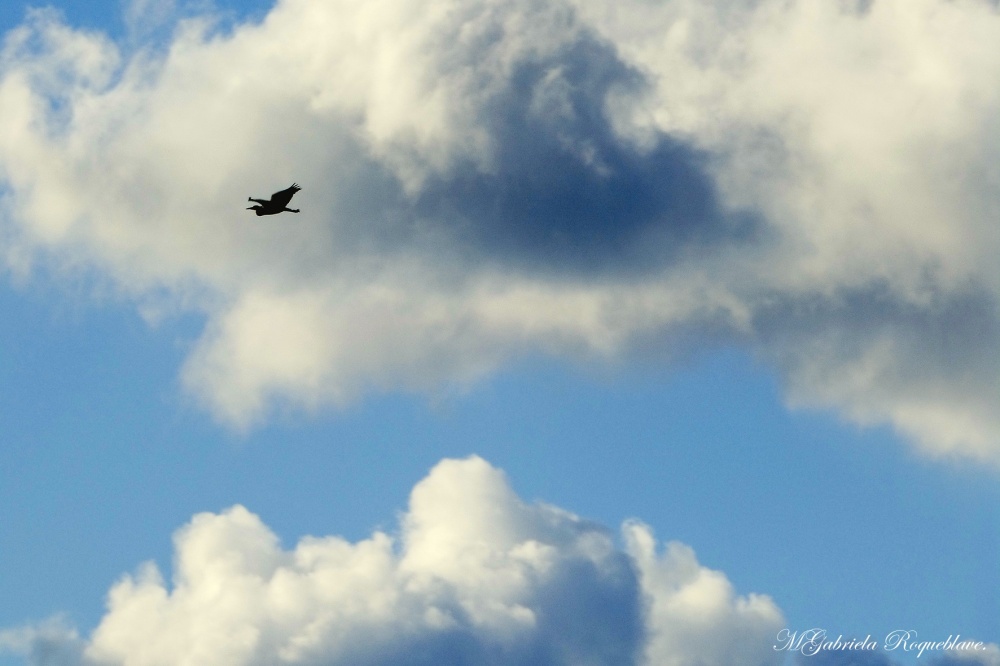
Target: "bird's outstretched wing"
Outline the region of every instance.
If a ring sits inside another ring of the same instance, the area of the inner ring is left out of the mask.
[[[294,183],[288,188],[275,193],[270,198],[270,202],[271,204],[282,208],[288,205],[292,198],[302,188],[296,183]]]

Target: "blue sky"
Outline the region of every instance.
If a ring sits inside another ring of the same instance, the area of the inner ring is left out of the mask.
[[[267,4],[225,14],[231,28],[187,39],[173,36],[176,17],[205,15],[204,5],[174,6],[150,32],[125,28],[128,10],[143,16],[143,4],[83,3],[61,5],[64,19],[35,19],[36,45],[7,52],[0,80],[25,76],[32,95],[74,107],[69,125],[36,107],[24,122],[10,85],[0,120],[28,123],[0,141],[4,254],[0,362],[0,623],[12,663],[41,663],[36,639],[48,618],[59,617],[64,663],[177,663],[192,656],[170,652],[176,624],[149,625],[136,606],[105,607],[110,588],[149,559],[170,579],[176,549],[170,538],[196,515],[246,506],[293,552],[304,535],[338,535],[358,545],[380,529],[397,537],[401,570],[416,566],[454,587],[456,634],[415,631],[413,641],[437,659],[479,663],[456,646],[497,640],[476,596],[520,603],[542,618],[563,587],[537,568],[542,591],[496,586],[470,593],[460,559],[419,559],[425,522],[449,529],[463,520],[417,501],[471,480],[470,514],[544,516],[531,537],[554,545],[568,573],[586,550],[562,540],[571,521],[474,491],[503,471],[516,496],[577,514],[614,545],[613,556],[586,555],[598,569],[629,561],[655,609],[698,596],[709,570],[721,572],[736,594],[689,629],[666,609],[642,626],[669,638],[624,647],[654,663],[733,663],[719,644],[769,660],[776,627],[876,638],[901,628],[938,641],[954,634],[1000,643],[1000,431],[996,426],[998,310],[996,223],[988,203],[1000,187],[982,165],[997,157],[996,101],[973,74],[941,88],[973,101],[898,118],[892,113],[939,90],[925,67],[956,74],[969,62],[995,67],[984,49],[953,50],[920,22],[936,16],[960,42],[984,43],[1000,19],[976,3],[949,9],[932,0],[844,17],[791,8],[787,17],[735,16],[667,2],[640,27],[626,15],[602,22],[598,4],[571,12],[516,2],[447,2],[437,19],[374,21],[347,1],[335,13],[302,0],[280,4],[259,29]],[[689,64],[679,52],[655,50],[681,19],[704,44],[738,33],[751,69]],[[621,522],[640,519],[664,542],[687,544],[697,556],[693,571],[664,553],[657,571],[689,582],[688,595],[655,584]],[[746,108],[754,86],[773,86],[777,57],[765,40],[795,51],[804,33],[818,41],[812,68],[784,71],[793,81],[826,71],[830,90],[779,85],[772,104]],[[559,644],[543,623],[509,645],[510,663],[561,663],[556,654],[618,655],[628,630],[603,645]],[[264,195],[293,177],[303,184],[300,217],[242,218],[243,190]],[[310,658],[351,664],[393,653],[372,619],[359,621],[362,648],[319,639]],[[222,128],[240,124],[279,143],[272,158],[226,175],[203,172],[247,157]],[[540,24],[448,51],[436,34],[490,34],[493,19]],[[100,626],[131,628],[133,621],[165,646],[155,659]],[[81,27],[119,41],[118,63],[66,36]],[[823,58],[849,38],[881,45],[870,63]],[[881,72],[917,62],[896,91],[866,100]],[[937,140],[952,151],[920,172],[900,167]],[[214,654],[213,663],[271,663],[265,640],[255,652]],[[869,157],[852,167],[870,179],[842,171],[843,157],[858,140],[872,141]],[[602,626],[628,625],[612,603],[578,616]],[[243,91],[241,60],[256,45],[257,90]],[[570,586],[612,596],[639,593],[585,577]],[[175,44],[174,56],[141,55],[143,39]],[[4,33],[22,24],[24,12],[5,5],[0,21]],[[859,117],[833,120],[843,97],[856,99]],[[717,109],[716,128],[689,114],[703,103]],[[941,177],[959,168],[976,175],[962,188]],[[395,38],[415,53],[363,49]],[[888,122],[882,141],[851,123]],[[276,64],[302,66],[275,89]],[[212,90],[243,108],[236,116],[212,101]],[[474,454],[493,467],[440,464]],[[328,40],[356,40],[355,52],[326,47]],[[811,131],[784,125],[791,108]],[[149,56],[161,69],[122,68]],[[891,29],[904,14],[913,22],[906,35]],[[403,609],[384,626],[411,626]],[[500,542],[493,557],[522,557]],[[194,213],[179,192],[202,196]],[[293,49],[287,34],[310,25]],[[771,598],[748,612],[751,593]],[[993,664],[995,648],[972,663]]]

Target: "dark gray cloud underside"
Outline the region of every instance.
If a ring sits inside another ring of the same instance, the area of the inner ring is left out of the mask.
[[[495,97],[485,108],[479,121],[496,143],[495,164],[488,172],[468,164],[429,180],[414,208],[419,216],[447,225],[465,249],[531,271],[566,271],[582,273],[639,272],[663,265],[694,244],[707,248],[752,238],[759,223],[750,214],[736,215],[721,210],[717,190],[707,172],[707,156],[695,148],[660,132],[651,146],[639,147],[617,135],[608,116],[608,99],[618,91],[638,92],[646,83],[638,73],[619,60],[612,47],[586,35],[545,60],[520,61],[504,93]]]

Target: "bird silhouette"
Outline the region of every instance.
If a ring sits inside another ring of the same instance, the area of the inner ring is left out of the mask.
[[[297,183],[293,183],[289,188],[273,193],[269,200],[257,199],[248,196],[248,201],[256,202],[258,205],[248,207],[247,210],[254,210],[257,216],[272,215],[286,211],[295,213],[299,213],[300,209],[291,209],[287,207],[292,198],[301,188]]]

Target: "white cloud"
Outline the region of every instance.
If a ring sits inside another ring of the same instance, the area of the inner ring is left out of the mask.
[[[724,573],[700,566],[692,549],[678,542],[670,542],[662,554],[658,553],[652,534],[645,525],[630,522],[624,528],[628,551],[638,564],[642,586],[649,601],[647,625],[651,634],[645,649],[646,663],[664,666],[683,666],[687,664],[706,664],[769,663],[781,661],[774,656],[774,628],[780,624],[780,615],[770,597],[754,594],[738,598]],[[725,626],[725,638],[720,639],[719,628]]]
[[[286,0],[259,22],[213,29],[210,19],[182,19],[167,49],[120,51],[104,37],[65,26],[52,12],[38,12],[7,37],[0,63],[0,162],[4,255],[13,268],[33,260],[105,274],[142,308],[166,292],[178,307],[203,312],[209,323],[182,372],[187,386],[223,421],[251,427],[276,400],[312,408],[383,390],[426,390],[473,381],[516,356],[537,351],[579,360],[628,358],[652,344],[669,349],[678,337],[737,340],[779,370],[794,404],[833,406],[858,423],[890,422],[928,453],[1000,460],[1000,425],[991,398],[1000,390],[999,227],[1000,77],[1000,13],[986,0],[879,0],[875,2],[539,2],[532,0],[340,1]],[[294,181],[303,183],[295,219],[244,217],[241,202]]]
[[[65,619],[58,617],[33,626],[29,625],[12,629],[0,629],[0,656],[6,653],[22,655],[34,666],[78,666],[81,662],[85,643]]]
[[[987,643],[983,645],[981,650],[976,649],[956,650],[950,651],[945,659],[939,660],[945,665],[949,660],[957,666],[980,664],[983,666],[1000,666],[1000,645],[993,643]]]
[[[764,595],[737,596],[723,574],[700,565],[689,547],[673,542],[661,553],[648,527],[633,521],[623,526],[624,550],[607,529],[551,505],[525,503],[511,489],[503,473],[477,457],[442,461],[414,488],[397,537],[380,532],[354,544],[338,537],[306,537],[287,551],[259,517],[239,505],[217,514],[201,513],[176,533],[173,577],[169,584],[152,562],[115,584],[109,593],[107,614],[86,642],[62,627],[57,635],[76,650],[62,664],[154,666],[313,664],[626,664],[727,666],[777,664],[780,660],[771,645],[784,620],[777,606]]]

